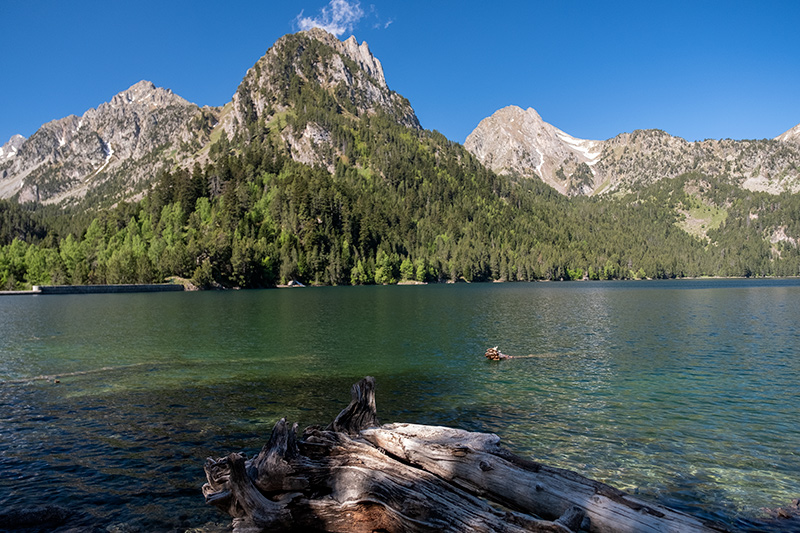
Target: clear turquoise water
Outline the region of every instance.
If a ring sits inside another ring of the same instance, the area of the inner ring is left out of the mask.
[[[539,461],[565,467],[684,511],[722,521],[733,529],[781,530],[780,525],[765,523],[762,508],[784,506],[800,495],[800,332],[800,280],[697,280],[693,281],[501,284],[318,288],[262,291],[64,296],[9,296],[0,298],[0,446],[1,498],[6,508],[58,504],[78,510],[70,524],[104,528],[120,524],[144,531],[179,531],[226,518],[204,504],[200,490],[204,457],[240,450],[255,454],[280,416],[305,425],[329,422],[349,400],[349,386],[365,375],[376,376],[379,417],[384,422],[404,421],[446,425],[497,433],[511,450]],[[496,345],[509,354],[535,357],[490,363],[482,356],[487,347]]]

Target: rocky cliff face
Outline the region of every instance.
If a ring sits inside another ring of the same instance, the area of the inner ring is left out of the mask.
[[[181,143],[197,136],[197,129],[192,127],[192,120],[202,114],[200,109],[166,89],[156,87],[150,82],[142,81],[113,97],[110,101],[87,111],[80,118],[73,115],[45,124],[28,139],[18,145],[16,152],[0,161],[0,197],[16,197],[21,201],[59,201],[82,196],[89,190],[111,182],[119,182],[115,190],[131,191],[137,182],[152,177],[160,167],[173,162]]]
[[[690,142],[658,130],[639,130],[602,141],[576,139],[542,120],[536,111],[510,106],[483,120],[467,138],[465,146],[485,164],[497,172],[526,178],[537,177],[563,194],[572,195],[586,195],[630,190],[638,186],[690,172],[724,176],[742,188],[778,193],[786,190],[796,192],[800,190],[800,127],[796,127],[773,140],[744,141],[718,140]]]
[[[7,160],[13,158],[17,153],[26,139],[22,135],[17,134],[17,135],[12,136],[10,140],[4,145],[0,149],[0,165]]]

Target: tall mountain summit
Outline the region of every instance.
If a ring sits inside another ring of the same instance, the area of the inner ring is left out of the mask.
[[[481,121],[474,131],[466,138],[465,147],[487,166],[498,173],[527,178],[537,177],[563,194],[571,196],[627,191],[667,178],[673,178],[689,172],[697,172],[722,177],[740,188],[777,193],[784,191],[800,192],[800,125],[771,140],[710,140],[690,142],[658,130],[638,130],[603,141],[578,139],[545,122],[535,110],[509,106]]]
[[[149,190],[160,171],[207,161],[209,146],[223,135],[246,142],[256,129],[271,126],[278,131],[286,150],[295,161],[332,168],[335,155],[342,151],[332,147],[330,128],[326,124],[310,121],[299,131],[285,120],[292,112],[304,84],[319,86],[334,97],[325,102],[314,101],[300,102],[302,106],[336,105],[344,113],[356,117],[380,112],[411,128],[419,129],[419,122],[408,101],[388,89],[380,61],[372,55],[366,42],[358,44],[354,36],[342,42],[319,28],[280,38],[247,73],[229,103],[221,107],[200,107],[148,81],[141,81],[79,117],[73,115],[44,124],[28,139],[17,135],[0,148],[0,198],[14,198],[20,202],[75,203],[89,195],[91,203],[102,205],[140,196]]]
[[[532,107],[524,111],[516,106],[509,106],[499,110],[481,122],[478,126],[466,139],[465,147],[487,166],[496,172],[503,174],[514,174],[530,178],[537,176],[563,194],[590,194],[594,185],[594,173],[591,168],[599,161],[602,150],[602,142],[575,138],[544,121]]]
[[[419,122],[409,102],[388,88],[380,61],[372,55],[366,42],[358,44],[354,35],[343,42],[318,27],[306,31],[282,37],[246,74],[223,117],[222,126],[230,139],[270,127],[280,130],[280,137],[294,160],[311,165],[319,164],[333,171],[336,156],[342,153],[341,148],[335,146],[330,125],[324,119],[308,121],[300,128],[283,120],[295,111],[305,114],[317,110],[321,112],[333,111],[337,114],[356,118],[383,112],[398,123],[419,130]],[[305,91],[305,87],[322,88],[322,92]]]

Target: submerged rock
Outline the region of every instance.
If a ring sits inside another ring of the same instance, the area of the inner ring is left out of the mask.
[[[0,512],[0,529],[11,529],[9,530],[37,527],[55,527],[65,524],[75,513],[65,508],[54,505],[46,505],[40,507],[16,509],[12,509]]]

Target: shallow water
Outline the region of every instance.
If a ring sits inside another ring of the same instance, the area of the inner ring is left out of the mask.
[[[9,296],[0,298],[0,467],[8,483],[0,484],[0,499],[7,508],[55,504],[77,510],[68,526],[117,527],[145,531],[178,531],[228,519],[203,503],[203,459],[236,451],[257,452],[281,416],[304,425],[329,422],[348,402],[350,385],[365,375],[376,376],[378,413],[383,422],[403,421],[446,425],[497,433],[511,450],[539,461],[574,470],[661,503],[741,529],[781,529],[762,522],[762,508],[784,506],[800,495],[800,416],[797,405],[800,370],[800,281],[697,280],[660,282],[609,282],[319,288],[298,290],[62,296]],[[482,356],[486,348],[496,344],[506,353],[534,357],[491,363]]]

